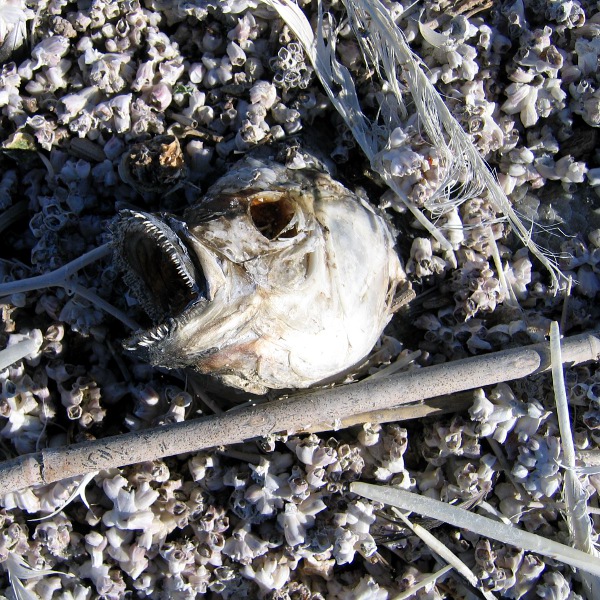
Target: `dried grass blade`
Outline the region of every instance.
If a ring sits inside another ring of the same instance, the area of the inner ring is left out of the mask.
[[[35,578],[52,574],[65,575],[70,576],[68,574],[49,569],[35,569],[29,565],[23,557],[15,553],[9,552],[6,560],[2,563],[8,574],[10,583],[16,600],[38,600],[39,596],[35,593],[25,587],[21,580]]]
[[[86,474],[76,486],[72,493],[69,496],[58,508],[51,513],[35,519],[29,519],[30,522],[41,521],[52,518],[61,512],[74,500],[79,496],[88,510],[93,513],[92,509],[86,497],[85,491],[86,487],[98,473],[98,471],[93,471],[93,472]]]
[[[460,508],[452,506],[440,501],[400,489],[384,486],[374,485],[361,482],[350,483],[350,491],[375,501],[391,505],[403,510],[408,510],[449,524],[498,541],[549,557],[596,576],[600,576],[600,560],[586,553],[554,541],[493,520]]]
[[[418,524],[412,522],[404,515],[400,511],[395,511],[395,516],[398,518],[436,554],[450,565],[468,581],[472,586],[480,591],[487,600],[495,600],[495,596],[487,591],[481,589],[478,579],[468,566],[453,553],[448,547],[443,544],[431,533],[426,529]]]
[[[598,558],[599,554],[593,546],[591,521],[587,509],[588,494],[581,484],[576,472],[575,450],[570,422],[568,402],[564,379],[559,326],[557,322],[552,322],[550,329],[550,344],[552,364],[552,378],[563,453],[563,463],[565,468],[563,488],[563,497],[565,504],[566,520],[571,538],[576,548]],[[588,573],[581,573],[588,598],[600,598],[600,580],[598,576],[593,576]]]
[[[392,597],[391,600],[405,600],[409,598],[414,597],[417,592],[422,589],[435,582],[452,569],[451,565],[447,565],[442,568],[417,582],[408,589]]]
[[[441,153],[445,163],[445,177],[433,199],[447,198],[449,205],[459,203],[486,190],[495,206],[509,221],[522,241],[549,271],[555,287],[558,287],[558,278],[564,278],[556,263],[531,239],[530,233],[511,206],[510,202],[485,162],[463,129],[450,112],[440,95],[428,79],[420,65],[420,60],[412,53],[404,36],[391,18],[389,12],[379,0],[343,0],[355,31],[365,30],[369,32],[368,38],[376,41],[371,42],[376,55],[387,57],[391,51],[396,58],[392,69],[385,68],[388,82],[397,77],[396,68],[402,68],[423,127],[432,142]],[[450,191],[456,197],[449,202]],[[444,212],[444,202],[438,209]],[[360,42],[363,36],[357,35]]]

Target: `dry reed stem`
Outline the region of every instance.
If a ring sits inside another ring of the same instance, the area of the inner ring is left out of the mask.
[[[445,545],[427,529],[416,523],[411,522],[402,512],[392,507],[395,516],[429,547],[434,554],[451,566],[466,579],[473,588],[478,589],[481,595],[487,600],[496,600],[495,595],[484,589],[476,575],[449,547]]]
[[[439,416],[443,414],[460,412],[469,408],[473,403],[473,393],[453,394],[425,400],[418,403],[401,406],[358,413],[341,419],[336,425],[336,429],[344,429],[365,423],[380,423],[398,422],[432,416]],[[303,430],[308,433],[317,433],[331,429],[331,424],[323,423],[317,423]]]
[[[390,505],[399,509],[416,513],[500,542],[562,562],[587,573],[600,577],[600,560],[582,551],[541,536],[452,505],[396,487],[369,484],[362,482],[354,482],[349,485],[350,491],[374,501]]]
[[[576,548],[597,558],[600,555],[594,546],[592,525],[587,507],[589,495],[576,473],[576,455],[570,419],[566,385],[564,379],[560,330],[557,322],[552,322],[550,329],[550,344],[552,360],[552,375],[557,415],[561,440],[562,454],[562,460],[565,468],[562,489],[565,506],[565,516],[572,544]],[[600,574],[593,575],[584,571],[581,575],[585,595],[588,600],[598,598],[600,594]]]
[[[123,466],[219,446],[224,446],[279,432],[302,432],[315,427],[310,418],[326,414],[327,420],[320,425],[322,431],[336,429],[343,420],[353,415],[386,409],[524,377],[550,369],[551,361],[549,344],[543,343],[460,360],[406,372],[386,378],[306,393],[222,414],[166,426],[58,448],[50,448],[0,464],[0,494],[39,484],[46,484],[99,470]],[[563,361],[569,366],[600,358],[600,336],[594,332],[571,337],[563,342]]]

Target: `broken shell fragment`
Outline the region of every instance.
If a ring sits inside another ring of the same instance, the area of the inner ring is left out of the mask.
[[[233,166],[197,203],[186,210],[182,218],[166,214],[155,215],[143,212],[123,211],[113,227],[115,258],[124,272],[124,279],[156,325],[147,331],[138,332],[126,342],[128,349],[152,364],[172,368],[191,367],[220,379],[224,384],[255,393],[264,393],[270,389],[303,388],[332,380],[361,361],[374,346],[391,317],[395,290],[405,277],[394,247],[394,239],[386,219],[368,204],[324,172],[313,169],[290,169],[275,160],[266,152],[250,155]]]
[[[163,193],[174,191],[182,182],[186,175],[186,169],[182,150],[177,137],[170,135],[160,135],[149,141],[134,144],[129,151],[124,154],[119,166],[119,174],[124,182],[130,185],[140,193],[145,194],[154,192]]]

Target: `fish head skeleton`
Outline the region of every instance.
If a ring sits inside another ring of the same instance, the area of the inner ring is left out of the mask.
[[[149,330],[137,332],[126,342],[127,348],[154,365],[170,368],[190,367],[220,379],[224,384],[255,393],[264,393],[270,389],[303,388],[332,379],[359,362],[371,351],[392,315],[393,298],[404,273],[394,247],[394,239],[387,221],[371,206],[321,170],[288,168],[270,158],[247,156],[217,181],[199,202],[187,209],[182,217],[123,210],[113,227],[115,258],[124,271],[125,282],[156,324]]]

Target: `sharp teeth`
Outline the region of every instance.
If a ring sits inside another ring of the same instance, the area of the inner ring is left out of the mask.
[[[148,347],[164,339],[169,331],[169,327],[163,323],[154,328],[139,335],[134,344],[128,346],[127,350],[133,351],[138,347]]]
[[[194,289],[195,285],[194,281],[187,272],[181,261],[179,251],[168,238],[163,231],[159,229],[156,225],[150,222],[142,213],[132,213],[132,217],[137,220],[141,221],[141,225],[146,233],[152,236],[156,242],[160,245],[161,249],[167,254],[176,267],[179,274],[190,289]]]
[[[196,272],[196,267],[187,253],[184,242],[178,238],[177,228],[172,229],[173,237],[169,233],[170,225],[166,223],[162,227],[159,222],[149,218],[146,214],[131,211],[126,218],[129,225],[129,232],[146,235],[153,242],[164,257],[169,259],[174,268],[179,280],[195,296],[195,300],[199,299],[202,293],[195,278]],[[157,330],[148,337],[140,337],[138,343],[142,346],[151,345],[154,341],[167,334],[168,330]],[[151,302],[147,312],[155,319],[159,319],[163,316],[161,308],[154,307]],[[140,285],[139,278],[131,276],[131,287]],[[126,241],[125,229],[123,229],[122,244]]]
[[[181,277],[186,285],[191,289],[193,290],[196,286],[195,282],[194,281],[185,270],[185,268],[180,264],[176,264],[176,268],[178,273]]]

